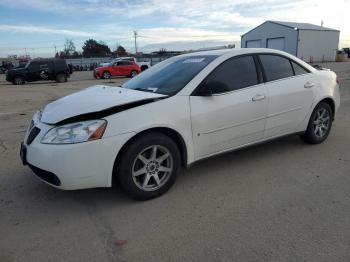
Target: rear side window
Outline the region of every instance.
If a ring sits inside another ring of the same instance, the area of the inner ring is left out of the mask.
[[[268,81],[272,81],[289,77],[294,76],[294,74],[293,69],[289,60],[289,59],[280,56],[274,55],[259,55],[262,65],[264,69],[267,80]]]
[[[124,60],[126,61],[120,61],[116,63],[119,65],[132,65],[133,63],[129,61],[128,61]]]
[[[212,87],[212,91],[214,94],[228,92],[259,84],[254,59],[252,56],[244,56],[242,57],[233,58],[223,63],[216,68],[206,79],[206,83],[210,83]]]
[[[294,69],[295,75],[300,75],[309,73],[310,72],[303,67],[296,63],[292,61],[292,65]]]

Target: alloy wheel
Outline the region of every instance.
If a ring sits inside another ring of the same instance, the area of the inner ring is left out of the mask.
[[[134,161],[132,168],[132,177],[137,187],[145,191],[153,191],[158,189],[164,185],[167,182],[171,175],[173,170],[173,159],[170,151],[166,148],[160,145],[153,145],[148,147],[139,153]]]
[[[105,79],[109,79],[110,77],[110,73],[109,72],[105,72],[104,71],[103,76]]]
[[[21,85],[23,82],[22,78],[18,77],[17,77],[14,79],[15,85]]]
[[[329,129],[330,125],[330,115],[329,111],[324,108],[320,108],[316,113],[314,118],[313,121],[313,126],[314,134],[317,136],[315,137],[321,138],[326,135]]]

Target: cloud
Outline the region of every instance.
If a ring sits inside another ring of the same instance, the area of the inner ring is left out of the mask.
[[[267,20],[274,20],[304,22],[320,24],[322,19],[325,26],[341,30],[341,45],[349,45],[350,39],[350,33],[348,13],[350,9],[350,2],[346,0],[296,0],[292,1],[286,0],[229,0],[137,0],[133,1],[117,0],[92,0],[74,1],[64,0],[60,1],[54,0],[0,0],[0,6],[28,11],[35,10],[55,15],[62,18],[63,25],[51,25],[43,26],[35,25],[35,21],[30,21],[30,25],[26,24],[0,24],[0,32],[8,32],[61,35],[67,37],[77,38],[92,37],[106,41],[113,41],[131,47],[133,44],[132,31],[137,30],[140,36],[138,40],[140,46],[155,43],[176,42],[217,41],[232,42],[240,40],[240,35]],[[73,16],[83,22],[69,25],[69,18]],[[88,28],[85,32],[81,26]]]
[[[57,29],[47,27],[37,26],[32,26],[12,25],[1,25],[0,23],[0,32],[24,33],[38,33],[51,34],[55,34],[67,36],[82,37],[88,37],[95,36],[95,33],[80,31],[75,30]]]

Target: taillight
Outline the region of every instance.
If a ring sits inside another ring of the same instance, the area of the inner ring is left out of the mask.
[[[340,77],[336,76],[336,82],[339,86],[340,83],[339,78]]]

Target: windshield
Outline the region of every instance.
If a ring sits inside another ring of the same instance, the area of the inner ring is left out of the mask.
[[[143,72],[138,76],[130,80],[121,86],[125,88],[138,90],[157,93],[167,95],[173,95],[177,93],[205,67],[218,56],[212,55],[194,56],[178,57],[174,57],[166,60]]]

